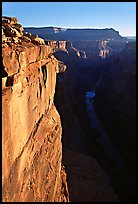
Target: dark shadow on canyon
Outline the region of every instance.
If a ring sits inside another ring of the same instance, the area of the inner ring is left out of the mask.
[[[67,173],[68,177],[68,185],[70,196],[70,201],[84,201],[88,199],[88,202],[92,202],[90,200],[91,196],[90,195],[92,190],[90,186],[85,187],[85,192],[88,198],[80,194],[81,190],[79,192],[80,186],[80,177],[74,176],[74,174],[80,174],[76,172],[82,171],[83,177],[86,173],[84,169],[87,168],[91,171],[92,167],[93,169],[92,163],[86,166],[82,160],[82,156],[84,158],[93,157],[98,161],[100,165],[105,171],[110,178],[112,186],[115,192],[119,197],[120,201],[131,201],[135,200],[135,186],[134,177],[131,182],[132,175],[129,180],[128,178],[130,173],[126,169],[126,171],[115,168],[113,162],[108,159],[100,145],[96,143],[96,138],[99,136],[96,130],[91,128],[89,122],[89,118],[86,112],[85,94],[92,86],[98,80],[102,77],[107,75],[111,65],[112,60],[105,61],[102,63],[97,64],[97,70],[89,73],[85,78],[85,71],[76,76],[76,79],[72,78],[68,70],[64,73],[61,73],[57,78],[57,82],[55,98],[55,104],[59,113],[61,117],[62,128],[63,158],[63,162],[66,168]],[[73,83],[75,84],[70,87],[69,83]],[[80,197],[75,194],[79,193]],[[107,116],[107,123],[108,121],[108,114]],[[75,188],[73,186],[75,181]],[[77,184],[78,186],[78,193],[77,190]],[[74,79],[76,82],[78,83],[74,83]],[[83,186],[83,180],[82,183]]]

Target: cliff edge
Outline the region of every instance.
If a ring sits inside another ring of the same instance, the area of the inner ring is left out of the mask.
[[[2,20],[2,198],[4,202],[63,202],[61,201],[68,202],[69,200],[68,190],[66,180],[66,174],[64,166],[62,164],[62,145],[61,140],[62,130],[60,117],[54,105],[54,98],[56,82],[56,76],[60,69],[59,63],[52,54],[52,50],[50,46],[45,45],[44,40],[35,35],[28,33],[22,34],[23,28],[19,23],[17,18],[7,17],[3,17]]]

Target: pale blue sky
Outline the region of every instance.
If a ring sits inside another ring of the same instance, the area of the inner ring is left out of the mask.
[[[9,16],[17,17],[20,24],[21,24],[25,27],[32,26],[38,27],[47,26],[53,26],[69,28],[113,28],[118,31],[119,31],[120,35],[125,36],[136,36],[136,2],[2,2],[2,15]]]

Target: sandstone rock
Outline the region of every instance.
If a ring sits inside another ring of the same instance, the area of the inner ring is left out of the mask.
[[[14,27],[13,29],[10,25],[6,25],[8,26],[5,26],[5,33],[7,37],[21,37],[22,35],[22,33],[18,32]]]
[[[5,43],[7,41],[7,37],[4,35],[2,35],[2,43]]]
[[[18,73],[18,71],[20,67],[19,68],[19,63],[17,53],[14,49],[8,46],[5,46],[2,50],[2,57],[3,61],[2,59],[3,66],[5,70],[8,74],[8,76],[12,75],[16,73]]]
[[[22,26],[23,25],[17,24],[13,24],[12,27],[16,29],[18,32],[22,33],[23,29],[24,30]]]
[[[61,61],[58,61],[59,65],[59,73],[64,72],[65,72],[66,68],[67,68],[65,64]]]
[[[45,43],[53,48],[53,52],[54,52],[60,49],[63,50],[67,51],[66,48],[66,41],[57,41],[49,40],[45,40]]]
[[[4,26],[2,26],[2,35],[5,35],[4,28]]]
[[[5,33],[6,37],[21,37],[23,35],[22,30],[23,32],[23,28],[22,25],[16,23],[19,21],[15,18],[9,17],[3,17],[2,20],[2,35],[4,35]],[[14,38],[13,41],[15,40]],[[17,43],[17,40],[16,41]]]
[[[63,171],[61,166],[62,162],[62,147],[61,138],[62,130],[60,117],[54,105],[54,98],[56,82],[56,76],[58,68],[58,62],[52,54],[51,47],[44,45],[44,40],[35,36],[33,40],[37,45],[31,44],[31,39],[24,35],[17,37],[13,31],[15,30],[16,19],[11,19],[13,27],[8,25],[8,29],[9,38],[3,35],[2,54],[2,134],[2,139],[3,143],[2,156],[3,160],[2,167],[2,187],[3,202],[68,202],[69,198],[65,171]]]
[[[10,24],[10,20],[6,18],[2,18],[2,25],[5,25]]]
[[[45,41],[41,38],[37,37],[39,36],[35,34],[31,35],[31,33],[27,32],[26,31],[23,35],[31,39],[31,42],[36,45],[45,45]]]
[[[31,39],[30,38],[26,36],[22,36],[22,38],[21,39],[26,42],[31,42]]]
[[[30,36],[30,37],[32,40],[39,37],[38,36],[38,35],[33,34],[33,35]]]
[[[41,38],[40,38],[36,37],[38,38],[33,38],[33,40],[31,41],[33,44],[40,45],[45,45],[45,41]]]
[[[13,37],[12,40],[14,43],[18,43],[22,41],[17,37]]]
[[[11,25],[13,24],[17,24],[18,20],[18,19],[14,17],[10,17],[4,16],[3,15],[2,22],[5,22]]]
[[[23,33],[23,36],[26,36],[30,38],[31,37],[31,33],[27,32]]]
[[[14,41],[12,37],[7,37],[7,39],[6,43],[10,43],[9,44],[13,42]]]
[[[32,35],[31,33],[27,32],[26,31],[23,35],[28,37],[32,40],[39,37],[37,36],[39,35],[34,34]]]

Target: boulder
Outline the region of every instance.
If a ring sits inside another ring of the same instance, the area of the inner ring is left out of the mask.
[[[7,37],[4,35],[2,35],[2,43],[5,43],[7,41]]]
[[[41,38],[37,37],[38,38],[34,38],[31,42],[34,44],[39,45],[45,45],[45,41]]]
[[[31,42],[31,39],[28,37],[23,35],[21,38],[23,41],[27,42]]]
[[[36,38],[39,38],[37,37],[39,36],[34,34],[30,36],[32,40]]]
[[[10,20],[5,18],[2,18],[2,25],[6,25],[10,24]]]
[[[29,37],[30,38],[31,37],[31,33],[27,32],[23,33],[23,36]]]
[[[59,70],[58,68],[58,73],[65,72],[66,68],[67,68],[65,64],[61,61],[58,60],[58,66]]]
[[[30,38],[32,43],[36,45],[45,45],[45,41],[41,38],[37,37],[39,36],[35,34],[31,35],[31,33],[27,32],[26,32],[22,35],[29,38]]]
[[[22,33],[23,29],[24,30],[22,26],[23,25],[17,24],[13,24],[12,27],[16,29],[18,32]]]
[[[14,43],[19,43],[21,40],[17,37],[13,37],[12,40]]]
[[[14,17],[10,17],[4,16],[3,15],[2,22],[7,23],[11,25],[13,24],[17,24],[18,20],[18,19]]]
[[[7,37],[21,37],[22,35],[23,34],[19,32],[14,28],[11,27],[13,26],[7,25],[5,27],[5,33]]]

